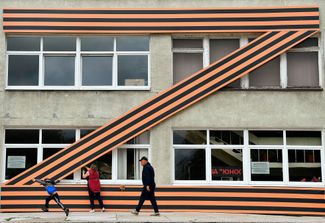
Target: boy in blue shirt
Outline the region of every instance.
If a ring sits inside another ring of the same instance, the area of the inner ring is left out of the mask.
[[[45,207],[41,208],[44,212],[48,212],[49,204],[49,203],[53,198],[57,204],[63,209],[67,217],[69,214],[69,209],[64,207],[65,206],[61,203],[60,198],[57,192],[55,185],[61,181],[57,180],[56,181],[46,178],[45,180],[35,179],[32,181],[37,182],[44,186],[46,190],[49,195],[46,199],[45,202]]]

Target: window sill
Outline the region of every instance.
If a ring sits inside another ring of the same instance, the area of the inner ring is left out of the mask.
[[[242,88],[224,88],[221,90],[228,91],[323,91],[323,88],[321,87],[290,87],[286,88],[250,88],[246,89]]]
[[[37,87],[31,86],[14,87],[10,86],[5,88],[6,91],[150,91],[152,87],[148,86],[136,86],[118,87],[78,87],[80,88],[74,87]]]

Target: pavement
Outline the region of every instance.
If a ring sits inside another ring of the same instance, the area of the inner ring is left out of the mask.
[[[161,216],[157,217],[150,216],[150,213],[146,212],[142,213],[138,216],[134,216],[126,212],[108,212],[102,213],[98,212],[94,213],[80,212],[74,212],[70,213],[69,217],[65,217],[63,212],[50,212],[46,213],[0,213],[0,222],[5,222],[10,223],[14,222],[19,223],[31,223],[44,222],[57,223],[61,222],[74,223],[88,223],[92,222],[101,223],[171,223],[189,223],[200,222],[213,223],[211,222],[220,223],[325,223],[325,217],[302,217],[286,216],[264,215],[239,214],[209,213],[185,212],[165,212],[161,213]]]

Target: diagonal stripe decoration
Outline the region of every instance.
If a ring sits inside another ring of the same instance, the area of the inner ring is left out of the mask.
[[[4,17],[3,28],[6,33],[111,33],[173,33],[184,32],[188,33],[197,32],[262,32],[263,34],[245,46],[235,51],[216,62],[194,74],[134,108],[45,160],[6,182],[3,186],[27,186],[33,184],[32,179],[48,177],[55,179],[61,179],[65,177],[130,140],[190,106],[198,102],[271,60],[319,31],[319,11],[317,7],[302,7],[247,8],[219,9],[4,9]]]

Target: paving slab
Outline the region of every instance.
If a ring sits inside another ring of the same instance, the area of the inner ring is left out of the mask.
[[[103,213],[99,212],[94,213],[78,212],[73,212],[66,218],[63,212],[49,212],[47,213],[0,213],[0,222],[15,223],[38,223],[42,222],[59,223],[63,222],[72,223],[89,223],[93,222],[98,223],[193,223],[197,222],[204,223],[278,223],[325,223],[325,217],[301,217],[287,216],[265,215],[235,214],[214,213],[182,212],[165,212],[161,213],[161,216],[157,217],[150,216],[150,213],[146,212],[136,216],[126,212],[107,212]]]

